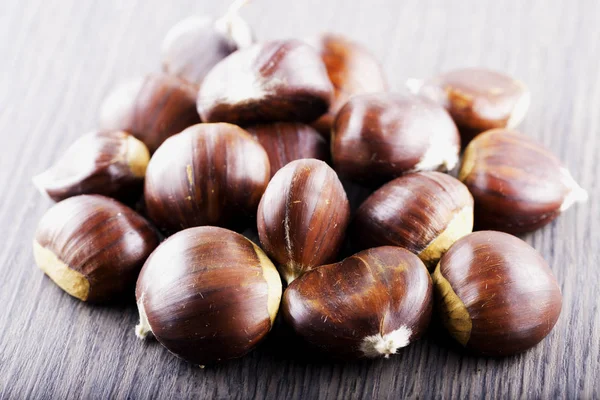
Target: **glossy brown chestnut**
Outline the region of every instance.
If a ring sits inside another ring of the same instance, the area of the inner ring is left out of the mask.
[[[477,229],[490,229],[513,233],[522,233],[532,231],[546,225],[576,202],[587,200],[587,194],[575,181],[557,157],[546,148],[532,139],[512,131],[500,130],[492,130],[480,135],[467,146],[463,158],[458,178],[470,189],[475,201],[475,225]]]
[[[443,323],[454,338],[465,347],[476,353],[493,356],[506,356],[524,351],[536,345],[552,330],[560,314],[562,302],[560,289],[550,269],[538,252],[520,239],[505,233],[490,231],[481,231],[466,236],[458,240],[441,259],[433,275],[436,300]]]
[[[172,233],[192,226],[213,225],[238,228],[256,215],[256,209],[270,177],[269,161],[265,149],[244,130],[235,125],[224,123],[197,124],[170,138],[158,149],[151,159],[147,169],[144,191],[146,208],[149,217],[162,230]]]
[[[104,101],[101,107],[99,126],[104,130],[123,130],[129,132],[146,144],[152,154],[167,138],[200,121],[195,105],[196,91],[195,87],[178,78],[162,74],[149,74],[149,75],[129,81],[117,87]]]
[[[318,50],[325,64],[330,79],[334,87],[334,97],[328,112],[312,124],[324,137],[329,138],[334,118],[338,111],[348,100],[352,95],[375,92],[383,92],[387,90],[386,78],[379,62],[367,48],[339,34],[325,33],[307,40],[307,42]]]
[[[383,183],[406,173],[427,170],[439,170],[446,171],[452,169],[458,161],[460,146],[460,140],[456,126],[446,111],[440,106],[422,97],[382,93],[353,96],[339,112],[335,120],[332,132],[331,145],[333,162],[336,170],[340,175],[362,183],[375,185]]]
[[[147,221],[131,209],[112,199],[98,195],[82,195],[72,197],[54,205],[42,218],[38,225],[33,244],[33,251],[36,263],[55,283],[70,295],[83,301],[96,302],[106,302],[124,295],[133,288],[137,275],[146,259],[159,243],[158,235]]]
[[[335,172],[324,162],[313,159],[302,159],[291,162],[277,172],[270,182],[259,204],[257,222],[259,236],[262,247],[275,261],[284,280],[289,283],[310,269],[333,261],[341,247],[350,215],[349,203],[344,189]]]
[[[143,143],[131,135],[123,131],[102,131],[86,134],[73,143],[59,160],[49,169],[33,178],[34,183],[42,193],[46,194],[55,201],[59,201],[75,195],[84,194],[100,194],[124,200],[136,200],[141,195],[146,168],[150,158],[148,149]]]
[[[281,280],[273,264],[258,246],[240,234],[218,227],[197,227],[182,231],[172,236],[160,245],[147,260],[139,276],[136,289],[136,295],[140,321],[135,330],[137,336],[143,339],[149,332],[173,354],[192,363],[203,365],[240,357],[252,350],[270,331],[278,311],[282,290]]]
[[[386,246],[362,251],[338,263],[322,266],[305,274],[295,281],[285,290],[282,305],[282,313],[287,323],[291,325],[297,334],[324,352],[341,358],[386,357],[421,337],[429,324],[432,308],[432,282],[427,270],[419,258],[407,250],[398,247]]]
[[[504,128],[511,129],[517,127],[526,115],[530,102],[530,93],[528,89],[523,83],[504,74],[483,68],[465,68],[451,71],[433,78],[414,88],[416,92],[433,100],[444,106],[452,116],[460,130],[464,146],[477,135],[487,130],[497,128]]]
[[[429,269],[433,269],[440,258],[456,240],[471,232],[473,227],[473,198],[464,184],[449,175],[437,172],[421,172],[404,176],[387,183],[365,200],[357,210],[351,226],[353,245],[359,249],[387,245],[399,246],[409,250],[420,257]]]
[[[269,158],[272,176],[281,168],[292,161],[305,158],[310,158],[319,159],[325,161],[329,160],[329,148],[328,144],[320,134],[308,125],[297,123],[273,123],[250,126],[245,128],[263,147],[266,151]]]
[[[328,110],[333,93],[333,88],[322,60],[316,50],[304,43],[296,40],[259,43],[233,53],[215,66],[206,77],[200,88],[197,101],[198,111],[204,122],[227,122],[241,124],[290,121],[295,122],[312,122]]]
[[[162,60],[163,70],[167,73],[178,77],[194,84],[199,85],[208,72],[220,61],[237,49],[249,46],[253,41],[253,35],[249,25],[237,14],[237,5],[241,1],[235,1],[230,9],[223,17],[216,19],[206,16],[193,16],[180,21],[169,30],[162,44]]]

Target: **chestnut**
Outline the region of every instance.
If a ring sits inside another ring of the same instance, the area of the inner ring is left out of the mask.
[[[211,225],[240,228],[255,215],[258,204],[270,178],[270,168],[266,151],[246,131],[235,125],[224,123],[197,124],[166,140],[151,158],[147,168],[144,192],[146,210],[149,217],[159,228],[168,233],[172,233],[192,226]]]
[[[429,269],[433,269],[440,258],[456,240],[471,232],[473,227],[473,199],[466,186],[452,176],[438,172],[420,172],[403,176],[389,182],[377,190],[362,203],[356,212],[351,228],[353,245],[361,249],[386,245],[400,246],[418,255]]]
[[[262,42],[236,51],[220,62],[205,77],[198,94],[197,107],[203,121],[208,122],[228,122],[238,124],[246,124],[272,122],[312,122],[328,110],[333,92],[333,88],[322,60],[316,50],[304,43],[296,40]]]
[[[546,225],[576,202],[587,200],[587,193],[576,183],[571,175],[556,156],[536,141],[513,131],[499,129],[489,131],[478,136],[468,145],[464,153],[458,177],[471,190],[475,203],[475,225],[477,229],[491,229],[515,234],[529,232]]]
[[[135,329],[136,335],[142,339],[150,333],[173,354],[191,363],[205,365],[243,356],[255,347],[267,334],[273,325],[279,306],[282,290],[281,280],[273,264],[258,246],[240,234],[222,228],[205,226],[187,229],[170,237],[157,248],[148,259],[140,273],[136,289],[136,296],[140,320]]]
[[[114,300],[124,295],[134,286],[137,275],[146,259],[159,243],[158,235],[147,221],[131,209],[112,199],[99,195],[81,195],[69,198],[55,205],[45,213],[37,227],[33,244],[33,251],[36,264],[62,289],[79,300],[100,303]]]
[[[152,154],[164,140],[190,126],[200,122],[195,105],[196,91],[195,87],[178,78],[163,74],[149,74],[149,75],[131,80],[119,86],[107,96],[101,107],[99,123],[102,130],[122,130],[127,131],[146,144]]]
[[[427,270],[419,258],[406,249],[390,246],[384,246],[363,251],[345,259],[339,263],[322,266],[305,274],[296,280],[285,290],[281,308],[284,319],[298,335],[317,348],[332,356],[346,359],[387,357],[421,337],[428,327],[432,310],[432,281]]]
[[[487,130],[497,128],[504,128],[511,129],[517,127],[524,118],[530,105],[530,92],[524,83],[509,76],[499,72],[483,68],[464,68],[447,72],[412,87],[414,91],[435,101],[444,106],[449,112],[459,128],[464,146],[477,135]],[[409,81],[409,85],[415,81]]]
[[[326,66],[328,75],[334,87],[334,97],[328,112],[312,124],[324,137],[329,138],[334,118],[338,111],[348,100],[352,95],[375,92],[383,92],[387,90],[387,82],[381,64],[366,47],[350,39],[338,34],[326,33],[307,39],[307,43],[317,49]]]
[[[441,259],[433,274],[436,303],[443,322],[450,333],[458,342],[474,353],[491,356],[505,356],[522,352],[536,345],[552,330],[560,315],[562,300],[560,289],[550,269],[538,252],[520,239],[508,234],[492,231],[483,231],[470,234],[458,240]]]
[[[350,207],[345,191],[335,172],[323,161],[312,159],[302,159],[291,162],[277,172],[267,186],[258,208],[257,224],[260,243],[267,254],[275,260],[283,279],[289,283],[307,271],[323,264],[333,261],[341,247],[350,216]]]
[[[263,147],[266,151],[269,158],[272,176],[281,168],[290,162],[298,159],[307,158],[319,159],[325,161],[329,160],[329,148],[328,144],[322,136],[311,126],[299,123],[274,123],[270,124],[263,124],[250,126],[245,128]]]
[[[34,183],[42,193],[46,194],[55,201],[59,201],[75,195],[84,194],[99,194],[124,200],[135,201],[141,193],[146,169],[150,157],[147,147],[133,136],[123,131],[97,131],[82,136],[69,147],[58,161],[49,169],[33,178]]]
[[[422,97],[383,93],[355,95],[342,108],[337,115],[333,126],[331,142],[332,159],[336,170],[341,176],[363,183],[374,185],[380,184],[407,173],[428,170],[450,171],[457,163],[460,149],[460,139],[456,126],[444,108]]]
[[[207,16],[193,16],[183,19],[172,27],[168,32],[162,43],[162,64],[164,72],[178,77],[196,85],[200,85],[204,77],[217,63],[236,50],[250,45],[253,41],[253,34],[248,24],[239,16],[238,11],[248,0],[235,0],[224,15],[217,19]]]

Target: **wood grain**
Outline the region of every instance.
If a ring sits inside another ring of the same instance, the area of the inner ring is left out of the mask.
[[[240,360],[201,370],[176,359],[155,342],[139,343],[132,331],[137,318],[133,303],[120,307],[96,307],[82,304],[61,291],[34,266],[31,243],[37,221],[51,203],[36,192],[29,178],[48,167],[74,139],[96,128],[100,102],[118,81],[158,69],[160,41],[172,24],[191,13],[215,13],[226,5],[211,0],[148,1],[93,0],[3,0],[0,15],[0,51],[2,55],[0,81],[0,132],[3,150],[0,159],[0,226],[5,241],[0,249],[0,398],[275,398],[554,398],[600,398],[600,306],[598,300],[600,276],[600,166],[597,159],[600,152],[600,30],[597,26],[600,2],[589,0],[467,0],[453,3],[444,0],[300,1],[257,0],[243,12],[260,38],[306,37],[325,29],[343,33],[367,45],[383,62],[392,89],[400,90],[407,77],[425,77],[454,67],[485,66],[502,70],[526,82],[532,90],[532,107],[520,129],[548,146],[567,164],[580,184],[590,192],[590,202],[573,209],[525,239],[543,254],[556,275],[564,296],[564,309],[555,329],[540,345],[525,354],[500,360],[465,356],[433,325],[429,336],[387,360],[343,364],[303,359],[292,350],[300,346],[279,326],[259,349]]]

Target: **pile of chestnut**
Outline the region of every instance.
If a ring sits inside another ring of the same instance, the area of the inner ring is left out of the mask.
[[[253,349],[270,331],[280,310],[284,322],[310,346],[338,358],[387,357],[424,335],[433,313],[457,341],[476,354],[500,356],[521,352],[540,342],[553,329],[563,305],[559,285],[545,261],[532,247],[513,235],[541,228],[586,195],[559,160],[539,143],[513,130],[525,116],[530,98],[525,85],[503,74],[480,68],[455,70],[424,81],[409,80],[404,94],[389,92],[381,66],[364,47],[339,35],[327,34],[308,39],[255,42],[250,29],[237,13],[238,0],[221,19],[194,17],[180,22],[170,31],[163,44],[163,71],[124,84],[107,97],[100,113],[99,130],[79,138],[50,169],[33,179],[40,190],[58,203],[44,215],[35,233],[34,252],[37,265],[63,290],[84,302],[109,302],[135,292],[140,320],[134,331],[142,339],[150,333],[172,353],[194,364],[204,365],[239,357]],[[356,210],[351,209],[344,187],[359,185],[371,193]],[[259,245],[237,232],[257,228]]]

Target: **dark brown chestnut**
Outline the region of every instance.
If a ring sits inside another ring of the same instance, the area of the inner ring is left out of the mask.
[[[291,162],[277,172],[268,185],[258,207],[257,223],[259,236],[262,247],[268,255],[274,259],[284,280],[289,283],[310,269],[333,261],[341,247],[350,215],[349,203],[344,189],[335,172],[323,161],[312,159],[302,159]]]
[[[473,227],[473,198],[464,184],[449,175],[437,172],[421,172],[403,176],[385,184],[364,201],[356,212],[351,228],[354,246],[361,249],[386,245],[400,246],[418,255],[429,269],[433,269],[442,255],[446,252],[455,241],[471,232]]]
[[[208,72],[220,61],[233,52],[240,48],[248,47],[253,41],[253,34],[248,24],[239,16],[238,11],[247,0],[236,0],[231,5],[226,14],[217,19],[206,16],[195,16],[189,17],[179,22],[170,29],[162,43],[162,60],[163,70],[167,73],[178,77],[194,84],[199,85]]]
[[[244,130],[235,125],[224,123],[197,124],[166,140],[152,157],[147,169],[144,189],[146,209],[149,217],[162,230],[172,233],[192,226],[213,225],[238,228],[255,216],[258,204],[270,178],[270,169],[267,154],[260,144],[256,141]]]
[[[33,178],[34,183],[39,190],[54,200],[59,201],[75,195],[86,194],[99,194],[128,201],[135,201],[141,194],[146,169],[150,156],[147,147],[140,141],[131,135],[123,131],[100,131],[86,134],[73,143],[56,163],[49,169]]]
[[[316,50],[304,43],[297,40],[263,42],[236,51],[216,65],[205,78],[200,88],[197,101],[198,111],[204,122],[227,122],[239,124],[246,124],[272,122],[312,122],[328,110],[333,92],[333,88],[322,60]]]
[[[123,130],[130,133],[145,143],[152,154],[164,140],[190,126],[200,122],[195,105],[196,90],[194,86],[178,78],[163,74],[149,74],[149,75],[129,81],[117,87],[104,101],[101,107],[99,124],[102,130]]]
[[[318,132],[308,125],[297,123],[273,123],[250,126],[245,128],[263,147],[266,151],[269,158],[272,176],[281,168],[292,161],[305,158],[310,158],[319,159],[325,161],[329,160],[329,148],[328,144],[325,140]]]
[[[511,129],[517,127],[524,118],[530,105],[530,93],[528,89],[522,82],[502,73],[483,68],[464,68],[447,72],[422,83],[414,80],[409,81],[409,86],[412,90],[437,102],[447,109],[456,123],[461,133],[463,145],[465,145],[477,135],[487,130],[497,128],[504,128]]]
[[[560,289],[550,269],[538,252],[520,239],[505,233],[490,231],[481,231],[466,236],[458,240],[441,259],[432,277],[434,284],[437,305],[443,322],[450,333],[458,342],[475,353],[492,356],[506,356],[524,351],[536,345],[552,330],[560,315],[562,300]]]
[[[387,357],[421,337],[428,327],[432,310],[432,282],[427,270],[418,257],[406,250],[398,247],[386,246],[362,251],[338,263],[322,266],[305,274],[295,281],[285,290],[281,308],[285,320],[299,336],[326,353],[340,358]]]
[[[84,301],[100,303],[113,300],[124,295],[133,288],[137,275],[147,258],[158,244],[159,240],[156,232],[147,221],[131,209],[112,199],[98,195],[81,195],[72,197],[54,205],[42,218],[38,225],[33,244],[33,251],[36,263],[55,283],[70,295]]]
[[[308,43],[318,50],[325,64],[330,79],[334,87],[334,97],[328,112],[312,124],[324,137],[329,138],[334,118],[338,111],[348,100],[352,95],[375,92],[383,92],[387,90],[386,78],[379,62],[366,47],[339,34],[326,33],[307,39]]]
[[[489,131],[478,136],[466,147],[459,173],[459,179],[470,189],[475,201],[475,228],[480,229],[493,229],[515,234],[532,231],[546,225],[576,202],[587,200],[587,194],[576,182],[557,157],[546,148],[532,139],[515,132],[498,129]]]
[[[444,108],[422,97],[382,93],[353,96],[337,114],[332,132],[331,145],[333,162],[336,170],[342,176],[363,183],[375,185],[380,184],[407,173],[428,170],[450,171],[457,163],[460,149],[460,139],[456,126]]]
[[[140,273],[136,289],[136,295],[140,321],[135,330],[138,337],[143,339],[150,333],[173,354],[195,364],[205,365],[243,356],[255,347],[270,331],[279,308],[282,290],[281,280],[273,264],[258,246],[240,234],[218,227],[197,227],[178,232],[160,245],[148,259]]]

